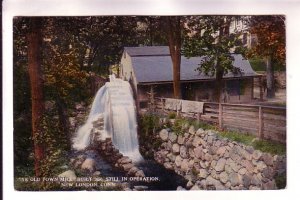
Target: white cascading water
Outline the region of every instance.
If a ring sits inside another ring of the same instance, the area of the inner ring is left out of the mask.
[[[110,75],[110,82],[107,82],[104,86],[99,89],[93,102],[89,116],[85,124],[79,128],[73,141],[73,148],[77,150],[84,150],[90,143],[91,131],[93,127],[92,123],[102,115],[104,119],[104,130],[101,134],[101,139],[111,138],[114,146],[124,155],[129,157],[135,162],[141,161],[142,157],[139,151],[137,132],[136,110],[131,88],[128,82],[117,78],[113,75]]]

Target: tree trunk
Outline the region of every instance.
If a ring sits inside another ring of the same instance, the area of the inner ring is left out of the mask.
[[[64,130],[61,131],[65,134],[66,134],[66,139],[68,143],[67,142],[67,147],[70,151],[71,147],[71,137],[69,131],[69,123],[66,109],[66,105],[64,101],[64,100],[59,97],[57,97],[56,102],[57,107],[58,111],[60,127]]]
[[[28,43],[28,66],[30,81],[31,90],[32,108],[32,135],[35,139],[39,134],[43,134],[40,126],[40,124],[44,111],[43,90],[43,85],[41,67],[40,48],[42,40],[41,33],[41,24],[40,19],[36,18],[32,18],[30,22],[31,28],[29,32],[27,37]],[[41,142],[34,139],[34,143],[35,171],[35,175],[40,177],[41,173],[40,168],[40,163],[44,156],[44,148]],[[38,139],[42,138],[39,135]]]
[[[168,40],[170,53],[172,61],[173,67],[173,86],[174,98],[179,99],[181,98],[181,94],[180,75],[181,55],[181,34],[180,17],[166,17],[166,24]]]
[[[220,102],[222,101],[221,97],[223,86],[223,77],[224,69],[219,65],[219,61],[217,61],[216,74],[215,86],[213,94],[213,101],[216,102]]]
[[[274,98],[275,96],[275,86],[274,73],[273,60],[271,55],[267,57],[266,65],[266,69],[267,75],[266,73],[267,85],[267,98]]]

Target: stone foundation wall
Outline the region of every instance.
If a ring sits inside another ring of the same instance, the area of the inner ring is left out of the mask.
[[[169,130],[163,129],[158,133],[160,138],[163,142],[154,156],[155,160],[166,168],[174,171],[183,176],[189,181],[184,188],[194,190],[203,189],[207,190],[211,189],[222,190],[230,189],[234,190],[251,189],[266,189],[268,190],[277,189],[274,177],[279,174],[285,173],[286,169],[286,160],[285,156],[272,155],[268,153],[264,153],[253,149],[253,147],[244,145],[219,136],[215,131],[201,129],[196,130],[191,125],[188,130],[181,135],[177,135]]]

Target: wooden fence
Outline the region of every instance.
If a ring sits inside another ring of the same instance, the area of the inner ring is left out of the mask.
[[[197,113],[193,112],[185,113],[180,109],[174,112],[176,112],[182,116],[214,123],[218,125],[221,130],[225,129],[229,130],[233,130],[254,135],[259,138],[264,139],[271,140],[283,143],[287,142],[286,141],[286,107],[278,107],[257,105],[245,104],[214,103],[210,102],[204,102],[203,107],[203,113]],[[166,114],[174,111],[175,110],[171,110],[165,109],[165,98],[155,98],[154,109],[159,112]]]

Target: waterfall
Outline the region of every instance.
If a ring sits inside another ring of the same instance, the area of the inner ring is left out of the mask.
[[[142,157],[139,152],[137,133],[136,110],[131,87],[128,82],[117,78],[112,74],[110,77],[110,82],[108,82],[102,87],[98,91],[94,99],[87,121],[83,126],[79,128],[73,141],[73,148],[77,150],[83,150],[90,144],[91,131],[93,127],[93,122],[100,117],[104,117],[104,129],[100,139],[111,138],[114,145],[122,154],[129,157],[136,162],[142,160]]]

